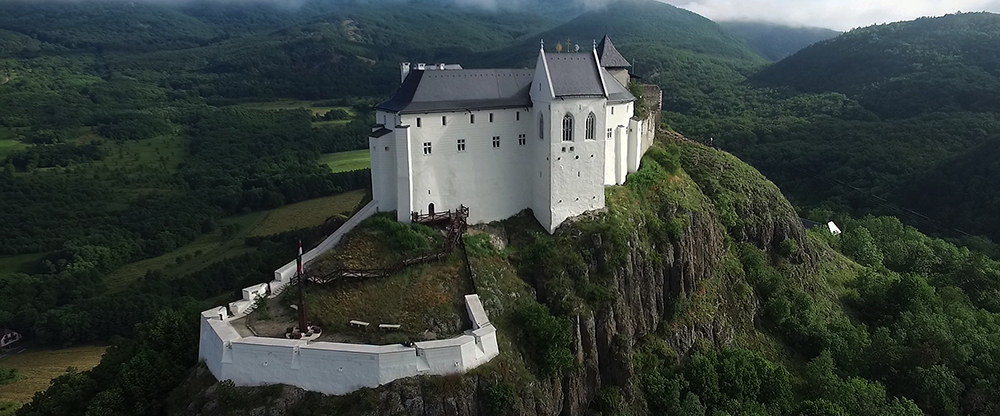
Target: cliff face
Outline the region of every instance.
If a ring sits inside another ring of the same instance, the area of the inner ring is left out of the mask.
[[[514,298],[512,286],[498,283],[503,271],[487,262],[473,261],[478,290],[501,333],[507,332],[508,343],[501,342],[502,357],[466,375],[409,379],[342,398],[326,398],[286,386],[275,399],[239,414],[285,414],[313,402],[338,407],[346,414],[399,415],[419,416],[501,414],[518,415],[585,415],[604,390],[615,389],[628,401],[640,392],[631,352],[646,337],[655,334],[682,357],[699,341],[721,346],[732,343],[734,326],[752,326],[756,305],[738,316],[710,312],[691,319],[670,319],[677,302],[699,296],[707,281],[718,279],[720,265],[734,242],[749,242],[767,249],[789,238],[802,243],[805,235],[795,213],[774,185],[737,159],[697,145],[673,141],[670,146],[682,162],[676,173],[671,173],[671,162],[644,159],[643,163],[653,165],[631,185],[609,193],[608,211],[564,225],[556,234],[562,250],[578,250],[586,266],[557,270],[576,281],[597,280],[613,294],[612,300],[598,306],[586,305],[567,315],[573,323],[572,351],[578,365],[555,376],[526,376],[525,362],[532,359],[509,333],[513,320],[505,318],[504,296]],[[566,298],[564,294],[554,295],[544,282],[524,277],[524,265],[520,265],[518,282],[526,287],[522,292],[540,298]],[[176,414],[199,414],[212,407],[215,385],[200,395],[210,399],[189,404]],[[497,409],[496,379],[519,380],[517,388],[502,402],[504,409]],[[496,245],[516,245],[518,241],[493,227],[486,227]],[[354,403],[349,411],[336,403]],[[737,214],[735,218],[725,216],[727,211]],[[729,290],[721,283],[720,292]]]

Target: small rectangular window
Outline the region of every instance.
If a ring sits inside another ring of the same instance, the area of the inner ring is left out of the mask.
[[[516,121],[519,121],[520,119],[520,112],[518,112],[520,111],[516,112]]]
[[[421,119],[422,118],[418,117],[416,119],[416,127],[421,127]]]
[[[389,146],[386,146],[385,149],[385,151],[389,151],[390,150]]]
[[[610,139],[612,138],[612,129],[610,128],[608,129],[607,130],[607,138]]]
[[[493,147],[495,148],[499,148],[500,146],[500,136],[493,136],[493,141],[492,139]]]
[[[432,150],[431,147],[431,143],[429,142],[424,142],[423,145],[423,151],[424,155],[430,155]]]
[[[464,152],[466,149],[466,143],[465,139],[458,139],[457,142],[457,148],[458,152]]]
[[[475,116],[474,114],[470,114],[470,124],[474,124],[475,120]]]
[[[613,116],[614,112],[614,108],[612,105],[611,109],[611,113]]]
[[[493,113],[489,113],[489,121],[491,124],[494,120],[494,115]]]
[[[442,126],[446,126],[447,123],[446,116],[442,116],[441,121],[442,119]]]
[[[526,134],[520,134],[518,137],[519,146],[520,145],[526,145]]]

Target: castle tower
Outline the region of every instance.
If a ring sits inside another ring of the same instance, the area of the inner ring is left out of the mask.
[[[597,46],[597,54],[601,65],[623,85],[628,87],[630,79],[629,70],[632,66],[617,50],[607,35],[605,35]]]

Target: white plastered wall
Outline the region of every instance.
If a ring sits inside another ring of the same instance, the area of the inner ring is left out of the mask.
[[[557,98],[551,102],[549,139],[551,168],[551,212],[552,224],[549,228],[550,233],[566,219],[590,210],[603,208],[605,203],[603,174],[606,161],[605,144],[605,135],[601,134],[605,129],[604,98]],[[573,119],[573,141],[563,141],[563,119],[568,113]],[[587,116],[593,112],[596,118],[594,140],[585,140],[585,127]]]
[[[532,155],[537,154],[541,146],[529,138],[532,124],[532,113],[528,108],[520,107],[443,113],[402,115],[402,122],[410,127],[410,147],[409,156],[412,163],[412,211],[427,214],[432,203],[436,212],[452,210],[464,205],[470,208],[469,223],[480,223],[509,218],[529,206],[532,193],[529,177]],[[493,137],[499,137],[499,147],[494,147]],[[458,142],[464,139],[464,150],[459,150]],[[520,145],[519,137],[525,135],[525,145]],[[430,154],[425,154],[425,144],[430,144]],[[415,127],[418,116],[422,127]],[[447,123],[442,126],[442,117],[446,117]]]

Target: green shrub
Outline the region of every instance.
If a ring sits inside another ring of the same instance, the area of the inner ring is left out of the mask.
[[[798,251],[798,245],[796,241],[792,239],[784,239],[780,244],[780,248],[781,254],[787,257],[796,254]]]
[[[484,388],[483,393],[483,398],[485,407],[490,415],[497,416],[508,415],[512,413],[512,408],[516,398],[514,387],[511,383],[503,381],[498,381],[487,384]]]
[[[0,367],[0,385],[9,384],[13,383],[19,380],[23,377],[17,369],[13,368],[4,368]]]
[[[425,251],[431,248],[430,242],[439,239],[440,235],[433,229],[421,224],[404,224],[397,221],[389,214],[378,214],[367,219],[361,224],[364,228],[380,232],[383,238],[390,248],[397,252],[406,253]]]
[[[524,332],[526,343],[529,348],[531,355],[535,359],[544,375],[555,375],[566,369],[572,368],[575,364],[575,359],[570,348],[572,337],[571,323],[565,318],[554,317],[545,306],[535,302],[527,302],[519,309],[518,316]]]

